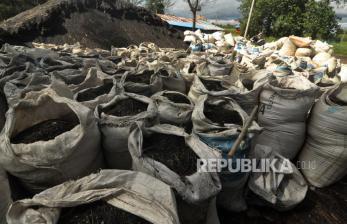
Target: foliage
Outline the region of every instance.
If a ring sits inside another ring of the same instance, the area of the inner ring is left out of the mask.
[[[310,34],[314,39],[318,38],[325,39],[330,39],[335,38],[339,30],[339,25],[337,19],[338,19],[332,7],[329,4],[331,3],[328,1],[321,1],[317,2],[313,0],[310,0],[306,5],[306,11],[304,14],[305,19],[303,25],[305,33]]]
[[[164,14],[165,12],[165,8],[164,1],[162,0],[146,0],[146,8],[153,13],[158,14],[156,13]]]
[[[145,0],[127,0],[125,1],[134,5],[139,6],[143,5],[144,1]]]
[[[338,19],[335,14],[334,10],[329,4],[330,0],[323,0],[319,1],[311,0],[256,0],[256,1],[249,28],[249,35],[252,36],[262,32],[268,36],[272,36],[279,37],[291,35],[298,35],[300,36],[305,35],[327,39],[335,37],[338,33],[339,30]],[[252,0],[242,0],[240,8],[242,18],[241,19],[241,30],[244,32],[248,17]]]

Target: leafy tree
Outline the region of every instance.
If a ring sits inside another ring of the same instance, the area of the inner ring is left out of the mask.
[[[163,14],[165,13],[165,8],[164,1],[162,0],[147,0],[146,3],[146,8],[153,13],[158,14],[156,13]]]
[[[256,0],[254,10],[251,19],[249,30],[249,35],[255,35],[263,31],[264,35],[279,37],[291,35],[309,35],[314,37],[331,38],[335,36],[338,29],[338,21],[333,8],[329,6],[329,0],[316,1],[314,0]],[[244,30],[246,25],[252,0],[242,0],[240,8],[241,14],[241,29]]]
[[[134,5],[139,6],[143,4],[144,2],[144,0],[126,0],[126,2],[131,3]]]
[[[305,33],[310,34],[314,39],[318,38],[327,39],[333,39],[340,30],[340,27],[338,23],[338,18],[335,13],[333,8],[330,5],[329,1],[325,0],[317,2],[313,0],[310,0],[306,5],[306,10],[304,14],[305,21],[303,25]]]

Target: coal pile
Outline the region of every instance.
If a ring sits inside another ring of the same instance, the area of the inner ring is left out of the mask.
[[[111,90],[113,86],[113,83],[111,82],[98,87],[92,88],[85,91],[79,93],[77,99],[78,102],[83,102],[93,100],[99,96],[106,94],[108,94]]]
[[[76,126],[79,124],[78,119],[68,119],[61,118],[59,119],[55,119],[44,121],[29,128],[28,128],[21,132],[15,135],[11,140],[12,143],[17,144],[28,144],[33,143],[39,141],[47,141],[51,140],[60,135],[66,132],[70,131]]]
[[[102,201],[96,202],[71,208],[64,208],[61,213],[60,220],[59,218],[58,224],[149,224],[151,223],[139,217],[112,206],[106,202]]]
[[[167,98],[171,101],[175,103],[188,104],[190,104],[190,102],[187,97],[184,96],[180,94],[168,93],[164,93],[163,96]]]
[[[144,139],[143,149],[145,156],[146,156],[164,164],[171,170],[183,177],[191,175],[197,172],[197,163],[198,157],[195,153],[190,147],[186,145],[184,137],[169,135],[155,133]]]
[[[237,111],[229,110],[225,109],[223,106],[217,105],[213,105],[206,103],[205,104],[204,113],[206,117],[207,118],[211,120],[213,122],[218,124],[222,126],[224,126],[224,124],[236,124],[241,126],[243,125],[243,121],[241,117]]]
[[[143,8],[134,6],[123,0],[110,1],[106,0],[99,1],[95,0],[78,1],[80,0],[50,0],[45,3],[22,13],[5,21],[0,24],[0,39],[3,43],[20,44],[32,42],[37,42],[59,44],[74,44],[78,41],[83,47],[108,49],[112,46],[119,47],[125,47],[134,44],[139,44],[145,41],[151,41],[156,43],[162,47],[168,47],[183,48],[183,34],[179,31],[171,27],[165,22],[155,15]]]
[[[148,105],[145,103],[135,100],[131,98],[127,98],[129,99],[125,99],[118,102],[115,105],[108,107],[105,108],[101,111],[109,115],[118,116],[116,117],[132,116],[136,115],[147,110]]]
[[[138,83],[148,84],[149,86],[151,79],[151,78],[154,73],[150,71],[146,71],[141,74],[133,75],[128,75],[125,80],[125,82],[129,82]]]
[[[201,81],[207,90],[212,91],[221,91],[226,90],[226,88],[222,86],[220,81],[208,80],[201,79]]]

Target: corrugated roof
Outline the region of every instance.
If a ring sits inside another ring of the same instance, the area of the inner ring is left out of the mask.
[[[189,18],[180,17],[171,15],[158,14],[159,17],[163,20],[167,22],[171,25],[176,26],[188,28],[192,28],[193,26],[193,19]],[[221,31],[224,29],[222,28],[212,24],[207,21],[201,20],[197,20],[196,27],[197,29],[206,30]]]

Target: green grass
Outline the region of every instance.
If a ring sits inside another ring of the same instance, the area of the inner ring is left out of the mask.
[[[347,56],[347,41],[342,41],[344,42],[333,42],[329,44],[332,44],[334,47],[334,51],[336,55]]]
[[[347,56],[347,31],[345,31],[345,34],[341,34],[337,39],[339,41],[333,41],[329,42],[330,44],[334,46],[334,51],[336,55],[345,56]]]

